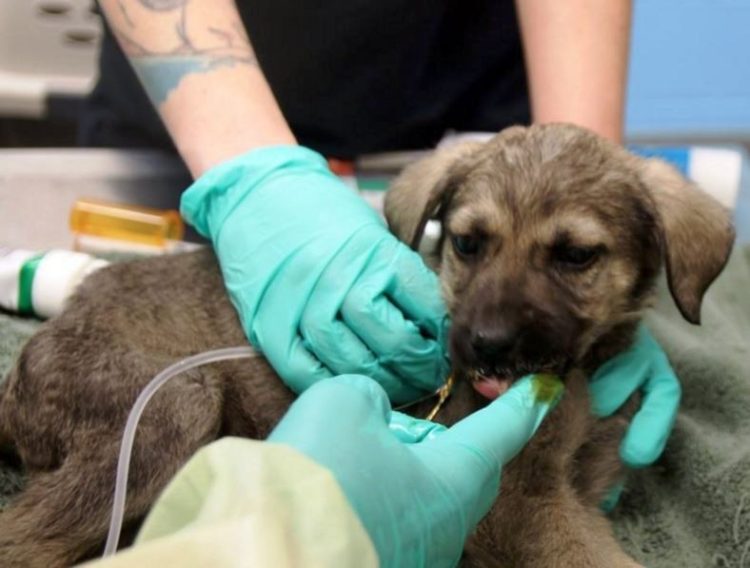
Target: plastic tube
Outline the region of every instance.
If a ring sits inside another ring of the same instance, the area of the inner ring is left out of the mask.
[[[188,370],[207,364],[227,360],[258,357],[261,353],[248,346],[240,346],[206,351],[180,360],[161,371],[152,379],[140,393],[129,414],[124,431],[121,444],[117,467],[114,497],[110,524],[103,557],[111,556],[117,552],[124,517],[130,461],[137,427],[142,414],[147,404],[159,388],[172,378]],[[396,410],[407,408],[419,402],[431,398],[440,393],[440,388],[438,391],[412,402],[400,406]]]
[[[208,351],[183,359],[164,369],[149,382],[139,395],[129,414],[122,439],[117,468],[115,490],[110,525],[103,556],[107,557],[116,553],[124,516],[127,487],[127,482],[131,457],[137,425],[145,407],[157,390],[169,380],[183,372],[205,364],[227,360],[260,356],[258,352],[248,346],[225,348]]]

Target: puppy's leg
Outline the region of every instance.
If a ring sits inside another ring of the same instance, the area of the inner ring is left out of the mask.
[[[58,470],[33,474],[24,492],[0,516],[0,564],[5,567],[56,567],[69,566],[95,551],[104,539],[110,518],[114,485],[114,467],[116,463],[116,447],[109,447],[97,455],[70,457]],[[168,480],[155,471],[157,476],[144,485],[141,478],[129,487],[125,519],[131,521],[146,513],[148,506]]]
[[[86,487],[81,478],[81,472],[88,466],[76,460],[68,460],[57,470],[32,475],[23,493],[5,510],[0,515],[0,564],[7,568],[38,567],[56,567],[69,566],[85,552],[86,544],[79,542],[79,531],[91,532],[91,527],[83,528],[84,524],[101,523],[101,519],[95,519],[90,513],[97,510],[97,501],[103,497]]]
[[[616,567],[634,567],[639,565],[624,552],[613,534],[610,523],[599,507],[611,489],[618,483],[625,482],[626,470],[620,458],[619,451],[621,443],[632,418],[639,407],[640,397],[634,395],[618,413],[608,418],[598,420],[593,423],[587,442],[576,452],[573,486],[579,498],[586,510],[580,519],[585,526],[593,545],[602,556],[610,559],[610,565]]]
[[[59,469],[33,473],[28,486],[14,503],[0,515],[0,566],[34,566],[47,567],[68,566],[85,557],[100,552],[109,525],[114,491],[116,470],[123,430],[118,427],[105,430],[98,424],[88,430],[78,429],[70,445],[70,449]],[[126,525],[138,521],[147,511],[174,474],[199,448],[216,437],[221,425],[221,395],[211,375],[192,371],[157,393],[137,429],[131,462],[124,520]]]
[[[634,568],[639,565],[624,553],[612,534],[608,521],[599,511],[586,507],[580,502],[572,488],[561,488],[553,495],[516,500],[511,498],[504,504],[509,506],[500,510],[493,516],[504,515],[503,523],[515,525],[515,529],[493,536],[502,552],[498,557],[502,560],[495,565],[506,565],[518,568]],[[513,505],[526,508],[522,515],[513,515]],[[500,538],[506,539],[499,543]]]
[[[111,438],[107,446],[99,445],[95,451],[71,455],[58,470],[33,474],[26,489],[8,509],[0,514],[0,565],[7,567],[46,567],[69,566],[85,557],[100,553],[110,520],[119,445]],[[156,498],[179,468],[198,447],[171,443],[172,447],[136,449],[131,464],[124,520],[125,526],[143,517]],[[139,434],[140,442],[145,438]]]

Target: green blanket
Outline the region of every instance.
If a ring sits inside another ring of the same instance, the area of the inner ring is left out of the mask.
[[[695,327],[684,322],[674,307],[665,286],[660,287],[658,305],[648,318],[649,325],[667,351],[684,386],[684,398],[673,436],[663,457],[656,466],[632,473],[620,503],[613,516],[616,532],[629,553],[650,568],[688,568],[697,567],[750,568],[750,376],[750,250],[750,245],[735,252],[726,270],[707,296],[703,308],[703,327]],[[23,343],[38,327],[39,322],[0,314],[0,374],[4,376]],[[0,462],[0,505],[19,488],[22,480],[19,472],[7,463]]]

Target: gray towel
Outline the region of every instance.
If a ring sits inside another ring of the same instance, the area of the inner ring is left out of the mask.
[[[617,535],[631,555],[650,568],[690,568],[695,567],[750,568],[750,246],[735,252],[726,270],[707,295],[703,308],[703,326],[696,327],[684,322],[674,306],[664,285],[660,287],[658,304],[648,318],[649,325],[668,353],[684,387],[684,397],[675,429],[664,455],[657,465],[631,474],[621,501],[613,515]],[[39,325],[37,321],[0,314],[0,374],[4,377],[23,343]],[[0,461],[0,505],[19,488],[22,480],[18,470]]]
[[[665,286],[660,287],[658,304],[648,317],[648,324],[667,352],[683,386],[683,401],[673,434],[663,457],[656,466],[631,473],[621,502],[614,514],[616,532],[626,548],[636,558],[650,568],[678,568],[707,567],[750,568],[750,245],[735,251],[726,270],[710,290],[704,301],[701,327],[684,322],[671,301]]]

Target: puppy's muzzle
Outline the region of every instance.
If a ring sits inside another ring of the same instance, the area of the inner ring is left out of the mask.
[[[521,327],[510,322],[498,321],[491,325],[475,328],[459,324],[454,324],[451,337],[451,348],[454,365],[473,382],[474,388],[487,398],[494,398],[507,390],[513,382],[528,374],[544,372],[561,375],[570,364],[569,351],[566,341],[547,327],[530,325]]]

